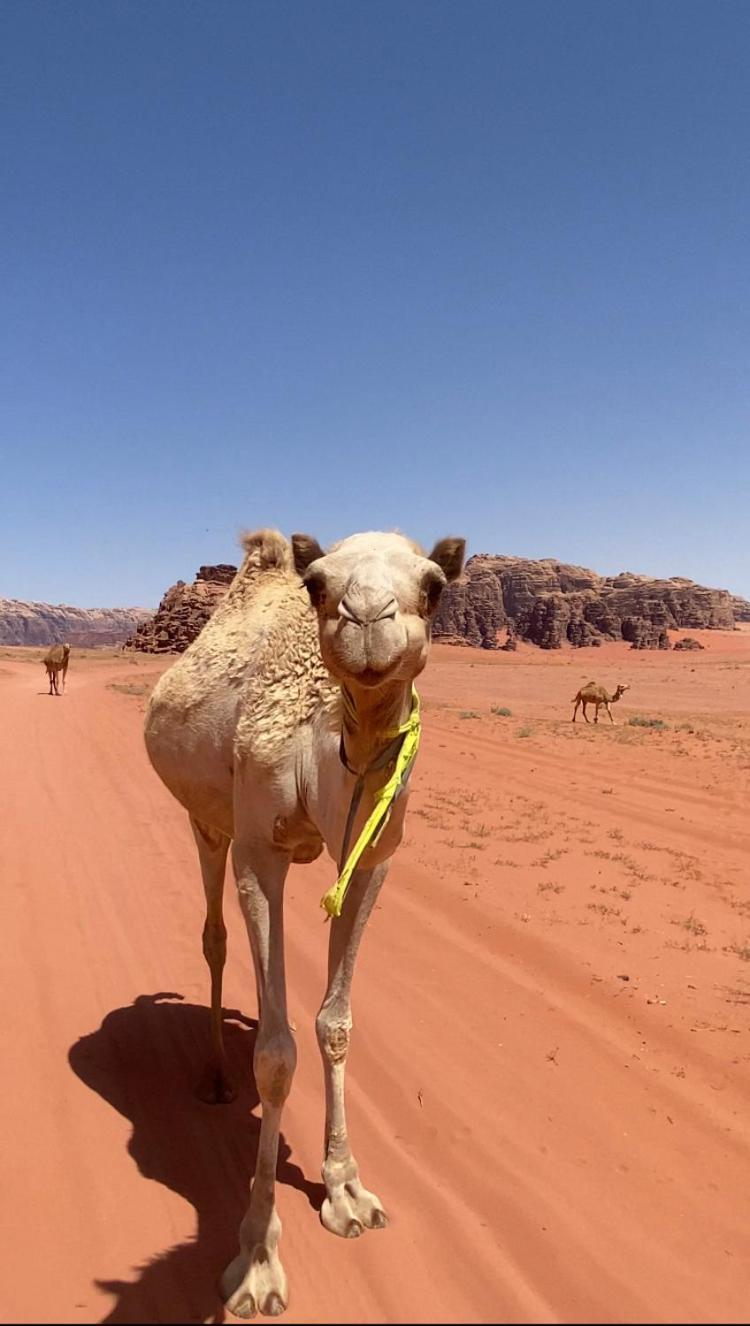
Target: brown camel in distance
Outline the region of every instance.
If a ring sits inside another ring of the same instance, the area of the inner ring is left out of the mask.
[[[593,682],[589,682],[578,691],[572,702],[575,706],[571,721],[575,722],[579,706],[583,705],[583,716],[586,722],[589,722],[586,711],[588,704],[593,704],[595,708],[595,717],[594,722],[598,724],[598,714],[600,706],[604,706],[612,724],[616,725],[611,712],[610,705],[617,702],[630,687],[626,684],[618,684],[614,694],[610,694],[605,688]]]
[[[64,693],[70,654],[70,647],[68,643],[53,645],[47,652],[42,661],[46,669],[49,680],[49,694],[60,695],[58,680],[62,675],[62,688]]]

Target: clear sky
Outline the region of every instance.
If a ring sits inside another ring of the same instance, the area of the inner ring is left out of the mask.
[[[324,543],[360,529],[398,527],[428,544],[445,533],[466,534],[470,550],[561,557],[606,573],[624,569],[685,576],[750,595],[750,4],[743,0],[478,0],[100,0],[2,0],[0,15],[0,595],[92,606],[155,604],[167,586],[207,562],[237,559],[237,531],[264,525],[313,533]]]

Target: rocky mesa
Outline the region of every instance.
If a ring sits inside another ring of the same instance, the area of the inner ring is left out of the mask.
[[[537,561],[513,557],[479,554],[469,559],[462,579],[443,593],[435,623],[434,637],[448,642],[486,648],[513,648],[518,637],[546,649],[558,648],[566,641],[576,646],[597,645],[604,639],[626,639],[636,648],[669,648],[668,628],[732,629],[737,620],[750,620],[750,601],[731,596],[727,591],[705,588],[683,578],[658,580],[626,572],[614,577],[603,577],[590,570],[547,559]],[[182,652],[193,641],[226,592],[237,569],[233,565],[201,566],[193,583],[179,581],[166,592],[154,617],[141,623],[126,642],[129,648],[150,653]],[[505,631],[509,640],[504,645],[501,638]]]
[[[44,646],[64,641],[81,647],[118,645],[123,643],[141,621],[150,616],[149,610],[144,608],[86,609],[69,606],[17,600],[0,597],[0,645]]]
[[[669,648],[668,629],[731,629],[750,609],[750,604],[725,590],[704,587],[682,577],[658,579],[627,572],[611,577],[600,576],[592,570],[551,559],[533,560],[509,556],[478,554],[468,560],[463,578],[443,593],[435,623],[434,637],[486,648],[499,648],[499,633],[506,627],[511,637],[518,637],[546,649],[556,649],[566,642],[576,646],[598,645],[603,640],[628,640],[634,648]]]

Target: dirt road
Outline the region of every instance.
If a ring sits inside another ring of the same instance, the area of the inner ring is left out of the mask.
[[[423,682],[426,730],[406,837],[365,940],[354,989],[355,1028],[349,1074],[350,1125],[364,1183],[379,1193],[392,1219],[388,1230],[350,1243],[332,1238],[318,1222],[324,1099],[313,1021],[323,988],[326,933],[317,901],[331,880],[330,862],[293,870],[286,895],[290,1012],[297,1029],[299,1067],[284,1119],[278,1194],[291,1299],[286,1321],[744,1321],[750,1300],[750,1115],[749,1111],[750,883],[748,665],[750,653],[627,661],[639,685],[626,699],[665,714],[670,730],[571,726],[568,702],[591,662],[484,658],[442,649]],[[202,892],[186,818],[149,769],[141,739],[143,696],[161,665],[91,658],[72,662],[66,696],[48,698],[41,668],[6,651],[0,665],[3,1046],[0,1317],[10,1321],[222,1322],[215,1282],[234,1250],[260,1123],[250,1070],[256,1006],[246,936],[228,884],[229,954],[225,990],[230,1052],[243,1087],[235,1105],[203,1106],[192,1093],[208,1042],[207,978],[201,954]]]

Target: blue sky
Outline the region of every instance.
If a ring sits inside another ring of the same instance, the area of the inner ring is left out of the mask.
[[[399,527],[426,543],[446,533],[465,533],[471,550],[558,557],[609,572],[625,569],[683,575],[750,595],[750,151],[750,5],[741,0],[678,1],[415,0],[177,1],[6,0],[0,9],[0,494],[0,595],[88,605],[154,604],[176,578],[190,579],[201,562],[237,560],[237,531],[262,525],[312,532],[324,543],[359,529]]]

